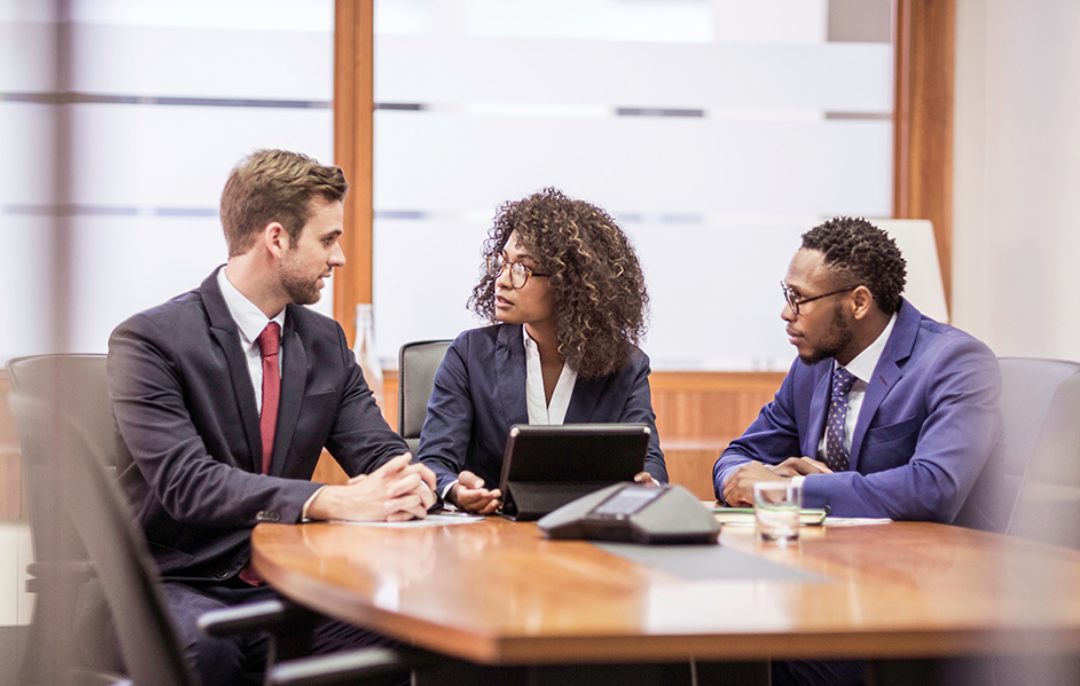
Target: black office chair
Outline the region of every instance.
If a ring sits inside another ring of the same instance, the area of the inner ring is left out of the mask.
[[[91,683],[128,683],[140,686],[197,686],[198,682],[184,656],[161,589],[161,581],[142,534],[107,467],[107,459],[93,443],[87,430],[56,404],[14,393],[10,405],[21,430],[47,436],[57,469],[58,498],[88,554],[110,610],[124,664],[124,677],[75,668],[76,680]],[[355,683],[390,677],[407,678],[410,669],[394,650],[379,648],[277,663],[266,672],[267,684],[324,684]],[[296,631],[306,624],[307,611],[282,601],[268,601],[203,615],[199,625],[210,634],[225,635],[239,631],[270,630],[296,646]],[[274,650],[277,657],[282,658],[281,650]]]
[[[427,405],[434,386],[434,378],[452,340],[431,340],[407,343],[400,348],[399,355],[398,433],[406,440],[411,452],[415,455],[419,444],[419,438],[427,412]]]

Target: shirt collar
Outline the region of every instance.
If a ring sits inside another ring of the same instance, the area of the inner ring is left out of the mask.
[[[248,345],[253,344],[270,321],[277,322],[284,330],[285,316],[287,308],[283,308],[274,318],[267,318],[263,312],[230,283],[226,275],[226,271],[223,267],[217,274],[218,283],[224,300],[232,318],[237,325],[244,343]]]
[[[868,384],[892,332],[897,316],[894,312],[884,329],[875,340],[846,365],[845,369],[858,379]]]

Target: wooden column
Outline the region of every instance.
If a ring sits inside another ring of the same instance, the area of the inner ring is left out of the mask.
[[[355,336],[355,315],[357,303],[372,303],[373,223],[373,129],[374,100],[373,85],[374,0],[335,0],[334,59],[334,97],[333,106],[335,163],[343,169],[350,184],[350,191],[345,205],[344,232],[341,243],[347,262],[345,267],[337,271],[334,280],[334,317],[342,325],[351,346]]]
[[[893,216],[902,219],[928,219],[933,222],[947,305],[951,305],[953,135],[956,11],[955,0],[896,0],[896,19],[894,27],[895,69]]]

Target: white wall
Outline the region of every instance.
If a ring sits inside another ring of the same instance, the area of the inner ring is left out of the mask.
[[[957,68],[956,72],[953,323],[986,341],[1000,355],[1037,356],[1080,360],[1080,324],[1076,265],[1080,250],[1080,44],[1080,3],[1075,0],[958,0]]]

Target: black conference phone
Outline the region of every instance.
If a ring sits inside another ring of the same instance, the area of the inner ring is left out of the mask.
[[[583,539],[654,544],[699,543],[717,543],[721,526],[709,510],[685,488],[678,486],[649,487],[630,483],[620,483],[605,488],[571,502],[540,519],[538,526],[549,539]]]

